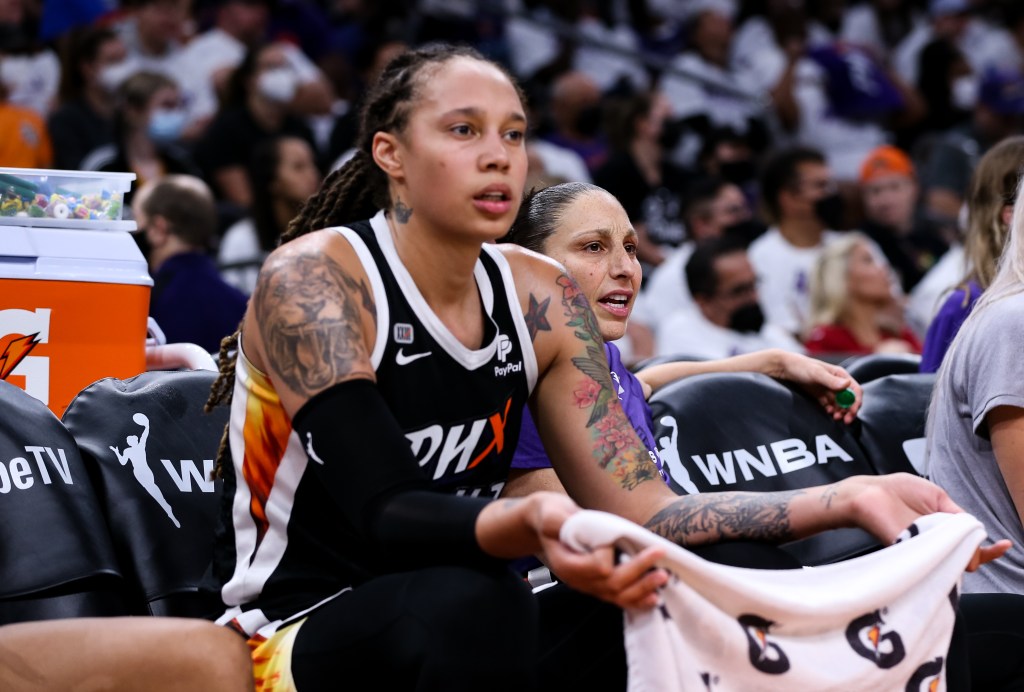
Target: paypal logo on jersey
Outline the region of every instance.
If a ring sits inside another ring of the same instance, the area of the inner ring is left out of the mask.
[[[505,362],[513,348],[511,340],[507,335],[498,333],[496,354],[499,362],[505,364],[493,367],[495,376],[505,376],[511,373],[517,373],[522,371],[522,361],[512,362]]]

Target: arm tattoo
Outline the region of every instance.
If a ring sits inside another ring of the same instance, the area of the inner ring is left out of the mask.
[[[529,296],[529,305],[525,320],[530,335],[531,341],[535,340],[536,335],[538,331],[551,331],[551,326],[547,319],[546,314],[551,300],[550,296],[538,303],[536,297],[531,293]]]
[[[394,204],[393,208],[396,219],[399,223],[405,224],[409,221],[413,212],[412,208],[405,205],[399,197]]]
[[[593,455],[602,469],[612,474],[623,488],[631,491],[641,483],[658,477],[656,465],[640,442],[618,401],[618,397],[612,381],[596,319],[585,297],[572,279],[563,273],[556,282],[562,289],[562,302],[568,326],[572,328],[576,337],[585,345],[586,356],[574,356],[571,361],[584,375],[572,393],[577,408],[590,408],[590,416],[586,425],[591,434]]]
[[[644,527],[681,545],[693,544],[695,535],[702,534],[714,541],[743,539],[776,542],[782,542],[793,538],[789,514],[791,501],[804,493],[803,489],[783,492],[763,493],[715,493],[681,497],[649,520]]]
[[[321,252],[310,252],[295,257],[286,267],[278,264],[261,273],[256,293],[256,310],[262,337],[273,366],[287,386],[299,394],[312,395],[333,384],[357,376],[373,376],[373,371],[364,365],[367,355],[362,338],[359,310],[360,305],[375,314],[373,302],[356,281],[334,260]]]

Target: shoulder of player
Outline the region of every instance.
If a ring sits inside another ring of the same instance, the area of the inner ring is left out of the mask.
[[[366,273],[356,252],[349,241],[341,234],[333,230],[327,229],[309,233],[293,239],[274,249],[264,262],[261,273],[268,276],[306,271],[310,262],[321,263],[348,274],[357,284],[366,278]]]
[[[511,243],[503,243],[496,246],[508,262],[520,293],[524,290],[529,291],[536,290],[537,286],[548,286],[553,288],[558,277],[566,274],[565,267],[555,260],[542,254]]]

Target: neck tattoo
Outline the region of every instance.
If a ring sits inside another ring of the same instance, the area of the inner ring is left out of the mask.
[[[400,223],[404,224],[408,222],[413,212],[412,208],[405,205],[400,198],[394,203],[394,212],[396,220]]]

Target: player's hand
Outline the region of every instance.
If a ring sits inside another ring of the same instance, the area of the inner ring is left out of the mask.
[[[849,424],[854,420],[862,404],[862,388],[842,367],[800,354],[786,352],[781,355],[777,371],[766,373],[776,378],[793,382],[818,401],[828,414],[836,420],[841,420]],[[855,402],[847,408],[840,407],[836,402],[836,394],[848,388],[855,394]]]

